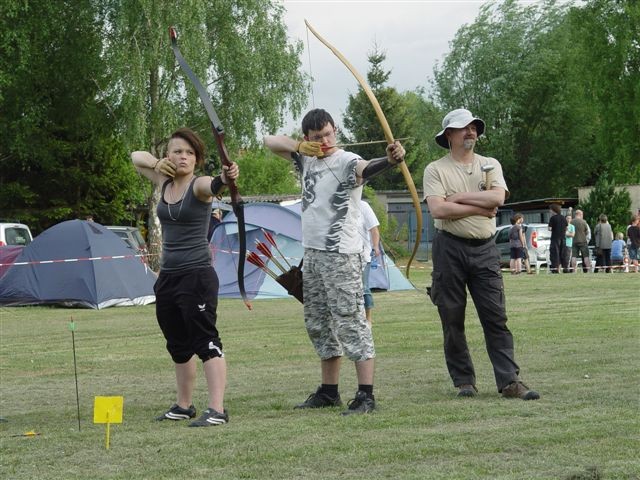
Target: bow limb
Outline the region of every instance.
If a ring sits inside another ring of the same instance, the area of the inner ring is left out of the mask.
[[[367,96],[373,107],[383,130],[385,138],[388,144],[394,144],[394,138],[387,120],[380,106],[378,101],[370,87],[366,81],[347,59],[333,46],[326,40],[305,20],[306,25],[316,38],[332,51],[354,76]],[[422,229],[422,215],[421,204],[413,180],[404,161],[398,164],[411,195],[416,214],[416,237],[413,250],[406,267],[406,274],[408,279],[411,264],[417,253],[420,244]]]
[[[206,111],[211,124],[213,134],[216,141],[217,147],[221,162],[223,166],[230,166],[232,163],[229,157],[224,141],[224,129],[214,108],[207,92],[182,55],[177,44],[177,31],[171,26],[169,30],[171,41],[171,45],[174,55],[180,66],[193,85],[196,89]],[[238,272],[238,285],[241,296],[248,309],[253,309],[245,291],[244,280],[244,267],[246,256],[246,228],[244,218],[244,203],[240,195],[236,184],[234,180],[228,179],[227,187],[229,187],[232,206],[238,222],[239,248],[239,256],[237,268]]]

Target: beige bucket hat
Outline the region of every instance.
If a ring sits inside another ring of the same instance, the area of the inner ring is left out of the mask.
[[[475,123],[477,129],[478,137],[484,133],[485,129],[485,122],[479,118],[473,116],[473,115],[469,110],[460,108],[462,109],[457,109],[450,112],[443,118],[442,125],[443,129],[436,135],[435,139],[437,144],[442,147],[448,149],[449,145],[445,134],[446,128],[463,128],[471,123]]]

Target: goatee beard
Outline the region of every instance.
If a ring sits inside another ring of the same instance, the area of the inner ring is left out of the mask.
[[[475,144],[475,140],[471,139],[465,139],[463,142],[463,148],[466,150],[471,150],[474,148]]]

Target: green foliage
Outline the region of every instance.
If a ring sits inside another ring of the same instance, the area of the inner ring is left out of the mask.
[[[575,187],[591,184],[604,172],[617,182],[632,183],[640,180],[640,106],[640,74],[637,43],[639,22],[638,3],[629,1],[611,2],[595,0],[577,8],[551,1],[529,4],[511,0],[503,2],[491,2],[483,6],[475,22],[460,29],[443,64],[435,69],[436,98],[445,111],[464,106],[487,121],[486,137],[479,143],[478,152],[501,160],[513,200],[575,195]]]
[[[610,181],[605,174],[596,182],[595,186],[581,206],[581,208],[584,212],[584,218],[593,230],[598,222],[600,214],[606,214],[609,222],[614,233],[619,232],[625,233],[627,225],[629,225],[631,216],[631,199],[628,191],[623,189],[617,189],[614,182]]]
[[[441,122],[445,113],[426,97],[423,89],[417,89],[416,91],[406,92],[403,95],[408,108],[408,118],[410,122],[408,133],[410,140],[406,141],[407,163],[412,165],[411,171],[418,190],[422,190],[422,178],[425,167],[430,163],[442,157],[447,152],[436,144],[434,139],[435,135],[441,128]]]
[[[0,19],[0,27],[7,35],[2,42],[0,60],[0,127],[4,133],[0,140],[0,201],[3,207],[3,216],[23,220],[37,233],[57,222],[82,216],[90,212],[102,223],[119,221],[128,217],[125,205],[139,199],[136,182],[121,142],[114,134],[115,117],[104,102],[98,84],[104,79],[106,67],[100,59],[101,39],[96,4],[90,0],[82,0],[74,3],[37,0],[26,2],[9,0]]]
[[[283,6],[273,0],[107,0],[102,2],[104,23],[104,61],[109,67],[110,78],[104,89],[118,116],[118,130],[128,150],[147,150],[159,157],[167,136],[179,126],[191,127],[201,135],[213,155],[218,156],[209,120],[196,90],[178,66],[170,47],[169,26],[176,27],[181,52],[207,91],[225,131],[225,142],[230,152],[256,144],[258,126],[272,131],[283,123],[283,115],[288,109],[297,115],[305,99],[306,80],[299,70],[302,43],[289,44],[283,19]],[[149,237],[153,254],[160,243],[160,227],[155,212],[160,193],[147,183],[146,188],[149,217]]]
[[[399,138],[408,136],[410,123],[408,112],[408,106],[403,96],[394,89],[385,85],[391,73],[384,70],[382,64],[386,58],[386,53],[380,52],[375,45],[374,50],[368,57],[370,68],[367,75],[369,85],[376,97],[394,135]],[[341,132],[340,139],[344,143],[366,142],[384,139],[384,133],[370,101],[360,86],[356,95],[349,95],[349,101],[344,117],[344,125],[347,131]],[[406,189],[406,185],[402,175],[398,170],[391,170],[370,180],[370,185],[378,190],[393,189]],[[378,158],[386,155],[384,142],[379,144],[354,146],[348,149],[367,159]],[[413,171],[411,163],[416,158],[407,156],[406,160],[409,170]]]
[[[239,181],[239,187],[243,195],[278,194],[300,194],[300,188],[292,162],[286,160],[264,149],[253,149],[246,152],[236,160],[240,168],[241,174]]]
[[[111,67],[110,97],[122,113],[123,134],[130,148],[155,150],[169,132],[180,126],[191,126],[213,145],[209,122],[195,90],[177,66],[172,52],[167,27],[171,25],[176,27],[181,52],[208,92],[217,113],[227,132],[226,141],[232,148],[255,143],[258,125],[272,131],[283,123],[284,113],[288,110],[299,113],[306,89],[305,77],[299,72],[301,43],[289,44],[282,18],[284,7],[270,0],[179,0],[158,2],[154,0],[110,0],[105,7],[105,60]]]
[[[363,199],[367,200],[374,212],[379,222],[379,228],[381,239],[387,254],[392,258],[398,258],[402,256],[406,256],[408,253],[406,246],[406,238],[397,238],[398,226],[398,221],[393,217],[389,217],[384,206],[377,198],[374,189],[366,184],[363,188]]]
[[[567,27],[572,31],[571,40],[579,48],[580,55],[567,59],[581,82],[584,92],[580,100],[591,103],[594,117],[588,120],[596,125],[591,138],[595,142],[596,154],[600,160],[592,173],[594,182],[603,171],[617,184],[640,183],[640,97],[640,2],[633,0],[590,0],[584,7],[571,9],[567,18]]]

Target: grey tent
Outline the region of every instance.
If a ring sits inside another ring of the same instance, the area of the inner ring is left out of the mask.
[[[49,304],[100,309],[112,306],[143,305],[156,301],[153,289],[156,277],[140,257],[115,234],[98,223],[76,220],[72,220],[55,225],[36,237],[21,253],[0,280],[0,305],[11,306]]]

